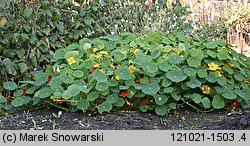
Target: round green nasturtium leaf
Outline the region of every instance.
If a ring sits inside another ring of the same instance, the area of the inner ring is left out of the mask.
[[[235,92],[236,94],[245,99],[247,99],[248,98],[250,94],[250,90],[248,89],[241,89],[243,90],[236,89]]]
[[[205,77],[205,78],[208,82],[215,83],[217,80],[217,75],[213,74],[215,73],[210,73],[210,74]]]
[[[204,97],[201,101],[203,106],[205,106],[203,107],[207,109],[211,107],[211,103],[209,99],[206,97]]]
[[[152,84],[145,85],[141,85],[141,89],[143,93],[153,95],[154,94],[158,94],[156,93],[160,90],[160,86],[159,85],[155,83],[150,83]]]
[[[175,82],[179,82],[185,80],[187,77],[186,73],[185,75],[184,72],[181,70],[171,70],[173,71],[169,71],[166,73],[166,77],[172,81]]]
[[[147,112],[148,108],[144,105],[142,103],[139,107],[139,109],[143,112]]]
[[[57,50],[56,50],[53,56],[54,59],[57,60],[64,59],[64,56],[66,52],[66,49],[59,49]]]
[[[207,71],[205,70],[198,70],[198,72],[197,73],[200,78],[205,78],[207,75]]]
[[[74,96],[72,95],[71,91],[67,90],[65,90],[62,95],[63,98],[65,99],[69,99]]]
[[[3,96],[0,95],[0,103],[4,103],[7,102],[7,99]]]
[[[196,74],[196,70],[192,68],[185,68],[184,71],[185,74],[189,76],[195,76]]]
[[[85,99],[81,100],[80,100],[77,105],[77,108],[83,110],[84,112],[87,108],[88,110],[89,105],[89,101]]]
[[[96,81],[101,82],[106,82],[107,80],[107,79],[106,75],[98,70],[95,70],[93,73],[93,77]]]
[[[195,93],[191,95],[192,100],[196,103],[199,104],[201,102],[202,102],[201,96],[202,95]]]
[[[112,104],[118,102],[116,101],[120,98],[119,97],[117,93],[114,93],[112,94],[108,96],[107,95],[106,101]]]
[[[162,64],[160,64],[159,67],[159,69],[165,72],[170,71],[168,70],[172,69],[172,66],[170,64],[166,63]]]
[[[212,105],[215,109],[220,109],[225,107],[224,98],[219,95],[215,95],[213,98]]]
[[[243,81],[244,77],[241,73],[237,72],[238,73],[234,73],[234,78],[239,81],[241,81],[239,82]]]
[[[142,67],[146,72],[153,73],[157,72],[158,70],[157,64],[154,62],[143,62],[141,65]]]
[[[118,85],[119,81],[115,79],[111,79],[110,81],[109,79],[109,86],[114,87],[116,87]]]
[[[51,94],[51,89],[49,87],[45,87],[40,90],[36,92],[34,96],[36,97],[43,98],[41,99],[49,97]]]
[[[191,80],[186,83],[188,87],[192,88],[193,89],[197,87],[200,87],[201,86],[201,82],[197,79],[196,78],[192,78]]]
[[[181,99],[181,95],[177,95],[177,94],[178,93],[174,92],[172,93],[171,94],[171,98],[172,96],[174,100],[175,99],[177,101],[179,101]]]
[[[183,42],[187,42],[188,41],[188,37],[186,36],[184,32],[180,31],[176,33],[176,37],[181,41]]]
[[[203,51],[199,49],[193,49],[191,50],[190,50],[192,58],[193,57],[198,57],[201,61],[203,59],[204,55],[203,56]]]
[[[96,87],[95,85],[96,90],[101,91],[106,91],[104,90],[108,89],[109,85],[108,82],[97,82]]]
[[[112,110],[112,104],[106,101],[103,102],[103,103],[97,106],[98,111],[99,113],[108,112]]]
[[[174,92],[174,88],[172,87],[166,87],[168,88],[164,88],[163,91],[165,93],[170,93]]]
[[[79,85],[73,84],[71,85],[66,89],[71,92],[72,96],[75,96],[80,93],[80,89]]]
[[[28,69],[28,67],[25,63],[21,62],[22,63],[18,63],[18,66],[19,70],[22,74],[26,72]]]
[[[23,96],[21,97],[24,101],[23,104],[28,104],[31,100],[31,98],[27,96]]]
[[[62,82],[68,84],[72,84],[74,81],[72,78],[64,74],[63,74],[59,76],[61,77],[60,78]]]
[[[208,49],[207,54],[213,58],[216,58],[217,57],[217,53],[209,50]]]
[[[129,80],[131,78],[131,74],[128,68],[127,66],[127,68],[123,67],[121,67],[116,70],[116,75],[117,75],[121,78],[119,79],[125,80]]]
[[[84,72],[79,70],[77,70],[73,72],[73,76],[77,78],[82,78],[84,76]]]
[[[174,55],[170,55],[167,60],[168,60],[169,63],[174,64],[179,64],[181,62],[182,58],[180,56]]]
[[[227,85],[227,79],[224,77],[218,77],[218,80],[217,80],[219,84],[219,85],[223,86]]]
[[[154,97],[154,101],[155,101],[157,105],[162,105],[166,103],[169,97],[165,95],[161,95],[157,94],[152,97]]]
[[[148,77],[145,77],[140,79],[140,84],[148,84],[149,80],[148,81]]]
[[[94,62],[90,59],[88,59],[83,62],[85,63],[83,63],[85,68],[90,69],[94,66]]]
[[[114,105],[117,107],[122,107],[125,103],[124,99],[120,98],[119,98]]]
[[[169,87],[172,83],[172,81],[166,78],[165,77],[162,81],[162,86],[165,87]]]
[[[227,99],[233,99],[237,98],[237,95],[234,93],[235,92],[229,89],[224,88],[222,94],[222,96],[226,98]]]
[[[20,90],[16,90],[13,95],[15,96],[13,97],[19,97],[23,95],[23,89],[18,89]]]
[[[87,95],[87,98],[89,101],[93,101],[97,99],[99,95],[98,94],[97,92],[92,92]]]
[[[158,105],[155,109],[155,113],[160,116],[163,116],[167,114],[167,110],[165,106],[163,105],[159,106]]]
[[[39,87],[34,86],[32,87],[31,87],[25,92],[28,94],[34,94],[35,92],[38,88]]]
[[[217,55],[218,59],[221,60],[230,59],[231,58],[226,50],[220,50]]]
[[[3,85],[4,89],[9,90],[14,90],[18,88],[17,84],[14,82],[5,82]]]
[[[208,42],[207,44],[206,42],[206,47],[211,49],[215,49],[217,46],[218,45],[214,42]]]
[[[224,66],[223,69],[229,73],[230,75],[234,73],[233,69],[228,66]]]
[[[219,86],[216,86],[215,89],[217,93],[221,94],[223,92],[223,88]]]
[[[19,97],[20,98],[16,98],[10,103],[15,107],[19,107],[23,105],[24,104],[24,100],[23,99]]]
[[[201,62],[201,59],[198,57],[191,57],[187,59],[187,62],[190,67],[195,67],[195,68],[200,66]]]

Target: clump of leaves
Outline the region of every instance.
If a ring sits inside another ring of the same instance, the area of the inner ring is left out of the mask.
[[[221,40],[211,41],[206,41],[186,35],[181,30],[171,34],[152,33],[143,38],[131,33],[124,33],[120,35],[110,35],[93,39],[81,39],[78,43],[74,43],[64,48],[59,49],[54,53],[52,58],[53,66],[48,67],[45,72],[35,72],[33,81],[22,81],[20,87],[13,82],[4,82],[5,89],[14,91],[14,99],[11,103],[12,106],[17,107],[29,104],[34,104],[45,102],[74,111],[80,110],[84,111],[98,111],[99,113],[108,112],[114,109],[128,109],[145,111],[154,110],[157,114],[162,116],[168,113],[169,110],[177,108],[179,104],[185,103],[200,110],[220,109],[227,107],[236,102],[242,107],[249,106],[249,99],[250,91],[248,83],[250,76],[250,59],[243,55],[237,53],[232,49],[230,45]],[[1,97],[1,106],[5,105],[7,98]]]

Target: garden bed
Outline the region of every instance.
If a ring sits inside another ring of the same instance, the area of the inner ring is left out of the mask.
[[[197,130],[195,129],[204,130],[216,130],[220,129],[227,130],[250,130],[250,109],[246,109],[240,112],[236,112],[232,114],[229,110],[217,110],[207,113],[199,113],[195,111],[191,110],[187,108],[181,108],[171,112],[168,116],[160,117],[153,113],[144,113],[133,111],[126,112],[116,111],[109,113],[92,115],[80,113],[74,113],[64,112],[58,117],[59,110],[54,108],[49,107],[37,110],[21,112],[0,117],[0,129],[5,130],[14,130],[27,129],[25,130],[36,129],[49,130],[53,129],[70,130],[138,130],[166,130],[164,129],[173,130]]]

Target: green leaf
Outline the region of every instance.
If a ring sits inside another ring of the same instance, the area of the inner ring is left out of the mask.
[[[23,89],[18,89],[20,90],[16,90],[13,95],[15,96],[13,97],[19,97],[23,95]]]
[[[166,73],[166,77],[172,81],[175,82],[179,82],[185,80],[187,77],[186,73],[185,75],[184,72],[181,70],[171,70],[173,71],[169,71]]]
[[[142,103],[139,107],[139,109],[143,112],[147,112],[148,108],[144,105]]]
[[[204,97],[201,102],[202,102],[202,105],[205,106],[203,107],[207,109],[211,107],[211,103],[209,99],[206,97]]]
[[[239,82],[243,81],[244,77],[241,73],[237,72],[235,73],[234,74],[234,78],[239,81],[241,81]]]
[[[15,107],[19,107],[23,105],[24,104],[24,100],[23,99],[19,97],[20,98],[16,98],[10,103]]]
[[[106,75],[98,70],[96,70],[93,72],[93,76],[96,81],[101,82],[106,82],[107,80],[107,79]]]
[[[14,90],[18,88],[17,84],[14,82],[5,82],[3,85],[4,89],[9,90]]]
[[[120,98],[119,97],[117,93],[114,93],[112,94],[108,96],[107,95],[106,101],[107,101],[112,104],[118,102],[116,101]]]
[[[162,81],[162,86],[165,87],[169,87],[172,83],[172,81],[166,78],[165,77]]]
[[[186,83],[188,87],[193,88],[193,89],[197,87],[200,87],[201,86],[201,82],[197,79],[196,78],[192,78],[191,80]]]
[[[185,68],[184,71],[185,74],[189,76],[195,76],[196,74],[196,70],[192,68]]]
[[[32,8],[25,8],[23,14],[23,16],[27,19],[31,17],[33,11]]]
[[[200,78],[204,78],[208,75],[207,74],[206,70],[198,70],[198,72],[197,73]]]
[[[191,57],[187,59],[187,62],[190,67],[195,67],[195,68],[200,66],[201,62],[201,59],[198,57]]]
[[[233,74],[234,73],[233,69],[228,66],[224,66],[223,69],[227,71],[229,74]]]
[[[28,104],[31,100],[31,98],[27,96],[23,96],[21,97],[24,101],[23,104]]]
[[[171,93],[171,95],[173,98],[174,99],[177,101],[178,101],[182,98],[181,97],[179,94],[178,96],[176,92],[172,92],[174,93]]]
[[[114,105],[117,107],[122,107],[125,103],[124,99],[120,98],[119,98]]]
[[[191,50],[190,50],[192,58],[193,57],[198,57],[201,61],[203,59],[204,55],[203,56],[203,51],[199,49],[193,49]]]
[[[168,62],[172,64],[179,64],[181,62],[182,58],[180,56],[174,55],[170,55],[168,58]]]
[[[225,107],[225,105],[223,97],[222,97],[219,95],[215,95],[212,102],[212,106],[216,109],[220,109]]]
[[[117,69],[116,71],[116,75],[117,75],[121,78],[119,79],[125,80],[129,80],[131,78],[131,74],[128,68],[129,67],[121,67]]]
[[[231,58],[228,53],[228,51],[224,50],[220,50],[218,54],[217,55],[218,59],[220,60],[231,59]]]
[[[215,83],[217,80],[217,75],[213,74],[215,73],[211,73],[205,77],[207,81],[212,82],[210,83]]]
[[[19,69],[22,74],[28,71],[28,67],[25,63],[21,62],[22,63],[18,63],[18,67]]]
[[[64,74],[62,74],[61,73],[60,78],[63,83],[69,84],[72,84],[74,81],[72,78]]]
[[[172,87],[166,87],[168,88],[164,88],[163,91],[165,93],[170,93],[174,92],[174,88]]]
[[[73,76],[77,78],[82,78],[84,76],[84,72],[79,70],[77,70],[73,72]]]
[[[68,99],[69,99],[73,96],[71,92],[72,91],[66,90],[65,90],[62,95],[63,98],[67,100]]]
[[[109,85],[108,82],[97,82],[96,87],[95,86],[96,90],[100,91],[104,91],[108,89]]]
[[[160,65],[159,64],[159,69],[166,72],[170,70],[171,68],[172,70],[172,66],[167,63],[165,63]]]
[[[226,98],[227,99],[233,99],[237,98],[237,95],[234,93],[235,92],[229,89],[224,88],[222,94],[222,96]]]
[[[207,48],[213,49],[217,47],[217,44],[214,42],[210,42],[206,43],[206,45]]]
[[[112,110],[112,106],[111,103],[110,103],[106,101],[103,102],[103,103],[97,106],[98,111],[99,113],[108,112]]]
[[[192,95],[192,100],[196,103],[198,104],[202,101],[201,96],[200,94],[195,93],[193,94]]]
[[[219,84],[219,85],[223,86],[227,85],[227,79],[224,77],[218,77],[218,80],[217,80]]]
[[[155,83],[150,83],[152,84],[145,85],[141,85],[141,89],[143,93],[153,95],[154,94],[158,94],[156,93],[160,90],[160,86],[159,85]]]
[[[148,77],[145,77],[140,79],[140,84],[148,84],[149,80],[148,81]]]
[[[41,99],[49,97],[51,94],[51,89],[49,87],[45,87],[40,90],[36,92],[34,96],[36,97],[43,98]]]
[[[207,54],[213,58],[216,58],[217,57],[217,53],[209,50],[208,49]]]
[[[157,94],[153,96],[155,101],[157,105],[162,105],[166,103],[169,97],[165,95],[161,95]]]
[[[80,93],[80,86],[75,84],[70,85],[67,89],[67,90],[71,92],[72,96],[75,96]]]
[[[241,89],[243,90],[236,89],[235,92],[236,94],[245,99],[247,99],[248,98],[250,94],[250,90],[248,89]]]
[[[183,42],[187,42],[188,41],[188,37],[186,36],[184,32],[181,31],[176,33],[176,37],[181,41]]]
[[[163,105],[159,106],[158,105],[155,109],[155,113],[160,116],[163,116],[167,114],[167,110],[165,106]]]
[[[80,100],[77,105],[77,108],[83,110],[83,111],[87,110],[90,104],[88,100],[84,99],[82,100]]]
[[[98,94],[97,92],[92,92],[87,95],[87,98],[89,101],[93,101],[97,99],[99,95]]]
[[[0,95],[0,103],[4,103],[7,102],[7,99],[3,96]]]
[[[153,73],[157,72],[158,68],[156,63],[154,62],[143,62],[141,65],[142,67],[146,72]]]
[[[94,66],[94,62],[92,60],[88,59],[84,61],[84,67],[88,68],[86,69],[90,69]]]

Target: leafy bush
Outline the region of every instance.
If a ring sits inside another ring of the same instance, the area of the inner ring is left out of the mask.
[[[206,41],[186,35],[183,31],[178,31],[173,34],[150,33],[145,37],[138,37],[137,35],[129,33],[124,33],[120,35],[110,35],[93,39],[81,39],[78,43],[74,43],[65,48],[58,49],[53,55],[52,61],[54,65],[47,68],[45,72],[35,72],[33,81],[20,81],[21,85],[17,86],[15,82],[4,82],[4,88],[8,90],[15,90],[13,97],[7,99],[3,97],[0,98],[2,108],[6,108],[7,104],[7,100],[11,99],[11,105],[15,107],[32,104],[47,103],[74,111],[80,110],[92,112],[98,110],[99,113],[108,112],[114,109],[131,109],[144,111],[153,110],[159,115],[163,115],[167,114],[169,110],[177,108],[179,104],[183,103],[202,110],[218,109],[227,107],[232,104],[235,108],[239,102],[242,107],[249,107],[249,100],[250,91],[248,83],[250,76],[250,59],[243,55],[239,54],[232,50],[230,45],[221,40],[213,41]]]

